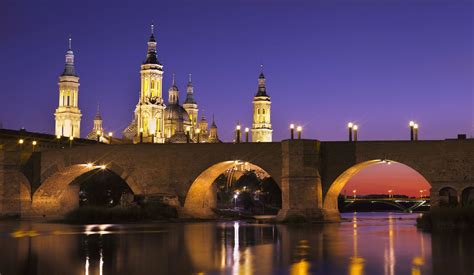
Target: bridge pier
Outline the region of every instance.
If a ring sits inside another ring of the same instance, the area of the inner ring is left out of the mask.
[[[322,201],[322,191],[321,178],[319,172],[319,154],[320,142],[315,140],[286,140],[282,142],[282,175],[281,179],[282,203],[282,209],[278,212],[277,221],[294,221],[298,222],[319,221],[323,220]]]

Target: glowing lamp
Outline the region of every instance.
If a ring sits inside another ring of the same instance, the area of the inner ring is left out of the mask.
[[[113,135],[112,131],[111,133],[110,131],[108,134],[109,137],[112,137]]]
[[[409,124],[410,127],[414,127],[415,123],[414,121],[410,121]]]
[[[347,125],[348,128],[351,128],[355,125],[351,122],[349,122]]]
[[[61,139],[61,135],[56,135],[57,140],[58,139]]]
[[[290,129],[294,129],[295,127],[295,125],[294,124],[290,124]]]
[[[24,142],[24,140],[23,139],[19,139],[18,143],[21,144],[25,143]]]
[[[297,129],[295,129],[299,132],[303,131],[302,130],[302,126],[297,126]]]
[[[247,133],[249,132],[249,128],[247,126],[245,129],[246,134]]]
[[[238,124],[236,127],[236,130],[240,130],[241,128],[240,124],[239,126]]]
[[[35,146],[37,145],[37,141],[32,141],[32,145]]]

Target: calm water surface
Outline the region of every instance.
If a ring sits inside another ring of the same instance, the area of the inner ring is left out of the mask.
[[[472,232],[451,234],[431,234],[418,231],[414,225],[417,214],[373,213],[343,214],[349,221],[337,224],[289,226],[285,225],[257,225],[240,222],[185,223],[128,225],[94,225],[84,226],[22,222],[0,222],[0,271],[1,275],[14,274],[195,274],[427,274],[474,274],[474,237]]]

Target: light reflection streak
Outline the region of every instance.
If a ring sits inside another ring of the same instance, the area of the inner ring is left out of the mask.
[[[234,222],[234,239],[233,258],[233,274],[239,274],[240,267],[239,264],[240,259],[239,246],[239,224],[238,222]]]
[[[349,270],[349,274],[352,275],[360,275],[364,274],[364,270],[365,260],[364,258],[358,256],[358,233],[357,218],[357,214],[358,213],[354,212],[353,217],[353,257],[350,258]]]
[[[388,220],[388,224],[389,228],[388,232],[389,240],[389,246],[387,251],[387,247],[384,252],[384,274],[389,275],[394,275],[395,273],[395,262],[394,241],[394,235],[393,222],[394,216],[393,218],[392,213],[389,213]]]
[[[90,257],[86,256],[85,271],[85,275],[89,275],[89,264],[90,266],[89,262],[89,258]]]

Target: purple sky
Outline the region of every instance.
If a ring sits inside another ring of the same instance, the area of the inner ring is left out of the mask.
[[[193,73],[196,100],[209,119],[215,114],[220,136],[227,141],[232,140],[232,132],[237,121],[247,126],[251,124],[252,98],[256,91],[260,63],[264,63],[268,92],[272,98],[272,118],[275,140],[288,138],[288,123],[292,122],[304,125],[304,137],[326,140],[341,140],[346,138],[346,123],[351,120],[360,124],[359,139],[406,139],[409,133],[407,123],[412,119],[420,123],[420,139],[443,139],[461,133],[473,134],[473,5],[471,0],[445,0],[273,1],[125,1],[31,1],[1,0],[0,6],[0,121],[8,128],[54,133],[54,113],[58,100],[57,79],[63,68],[68,35],[72,33],[77,73],[80,77],[79,104],[83,114],[81,134],[85,136],[92,127],[92,119],[99,101],[106,131],[120,132],[129,124],[139,93],[139,68],[145,57],[150,22],[155,21],[159,60],[164,64],[164,92],[169,89],[172,71],[177,74],[178,86],[184,98],[187,73]]]

